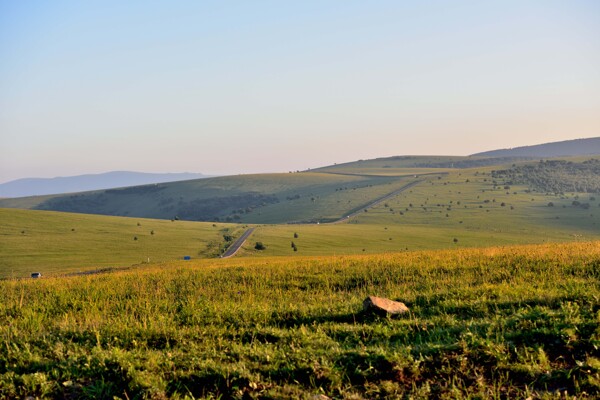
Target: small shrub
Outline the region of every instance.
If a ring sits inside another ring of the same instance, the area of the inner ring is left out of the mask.
[[[255,246],[253,247],[257,250],[265,250],[266,248],[266,246],[261,242],[256,242]]]

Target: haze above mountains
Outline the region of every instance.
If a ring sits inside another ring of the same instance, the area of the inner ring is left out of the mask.
[[[123,171],[115,171],[106,173],[50,178],[27,178],[11,181],[0,185],[0,197],[8,198],[69,193],[144,185],[148,184],[172,182],[205,178],[210,176],[197,173],[150,173]],[[474,154],[469,157],[516,158],[529,158],[573,156],[600,154],[600,137],[579,139],[504,149],[498,149]]]
[[[50,178],[24,178],[0,184],[0,197],[18,197],[76,192],[105,189],[159,183],[205,178],[209,176],[198,173],[149,173],[125,171],[115,171],[106,173]]]

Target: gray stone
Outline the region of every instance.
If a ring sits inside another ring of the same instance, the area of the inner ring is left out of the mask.
[[[408,312],[409,308],[405,304],[401,302],[397,302],[389,299],[372,296],[368,296],[363,302],[363,310],[367,312],[386,313],[394,315],[401,314]]]

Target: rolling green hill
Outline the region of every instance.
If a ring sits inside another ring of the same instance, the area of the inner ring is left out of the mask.
[[[415,174],[427,174],[445,172],[458,169],[510,164],[516,162],[531,160],[527,157],[492,157],[470,156],[466,157],[460,156],[395,156],[391,157],[364,160],[360,160],[352,162],[337,164],[316,169],[312,171],[341,174],[360,175],[403,176]]]
[[[242,254],[260,256],[287,254],[291,256],[375,253],[440,248],[478,247],[482,246],[589,240],[600,240],[600,196],[593,193],[565,192],[556,194],[534,189],[527,185],[513,183],[510,176],[498,177],[494,166],[451,171],[448,175],[421,177],[421,183],[375,207],[361,213],[346,223],[333,225],[275,225],[259,227],[253,236],[253,241],[262,241],[268,248],[257,253],[252,247],[253,243],[247,243]],[[562,172],[550,163],[546,165],[556,176],[562,176]],[[291,241],[295,243],[296,251],[291,247]],[[592,177],[587,176],[591,186]]]
[[[557,180],[563,183],[573,176],[593,187],[597,162],[585,157],[564,162],[534,162],[500,166],[449,170],[444,174],[402,177],[368,177],[322,173],[279,174],[220,178],[212,183],[223,185],[219,190],[241,193],[251,187],[278,191],[279,196],[286,192],[289,199],[261,206],[249,213],[236,214],[241,221],[256,222],[254,232],[236,257],[253,257],[391,253],[427,249],[444,249],[534,243],[600,240],[600,196],[595,193],[543,191],[554,186]],[[115,266],[132,266],[150,258],[150,262],[176,259],[186,255],[202,258],[218,257],[225,243],[224,236],[232,240],[244,231],[244,222],[236,224],[155,220],[26,210],[0,209],[2,239],[0,243],[0,276],[25,275],[35,270],[58,273]],[[359,210],[358,214],[338,223],[264,224],[271,221],[326,219],[347,215],[348,210]],[[356,207],[408,183],[417,182],[415,186],[373,207]],[[178,188],[186,187],[191,195],[199,181],[177,183]],[[136,193],[120,195],[131,197],[142,205],[151,201]],[[267,248],[260,251],[254,248],[256,242],[262,242]]]
[[[360,207],[405,185],[413,177],[403,179],[393,176],[357,176],[306,172],[304,173],[243,175],[123,188],[64,195],[21,198],[0,200],[0,207],[9,207],[121,216],[206,221],[219,221],[249,223],[276,223],[322,221],[337,219]]]
[[[130,266],[134,264],[162,262],[181,258],[186,255],[195,258],[213,257],[219,254],[224,242],[224,235],[236,236],[241,231],[242,227],[231,224],[216,224],[193,222],[156,220],[76,214],[42,211],[7,209],[0,209],[0,278],[28,276],[32,272],[40,272],[44,275],[49,275],[92,270],[113,267]]]
[[[249,223],[275,223],[326,222],[341,218],[398,189],[410,182],[415,176],[443,174],[457,169],[485,165],[507,164],[517,159],[510,158],[430,156],[426,157],[402,156],[340,164],[300,173],[243,175],[147,185],[69,194],[0,199],[0,207],[58,211],[91,214],[150,218]]]

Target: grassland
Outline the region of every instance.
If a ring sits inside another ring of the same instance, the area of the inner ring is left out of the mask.
[[[168,260],[181,259],[185,254],[195,258],[202,257],[213,257],[219,254],[224,243],[223,235],[235,236],[243,230],[241,226],[226,224],[195,223],[182,221],[171,221],[89,215],[13,209],[0,209],[0,278],[28,276],[31,272],[40,272],[44,275],[60,274],[106,268],[130,266],[135,264],[163,262]]]
[[[101,275],[34,280],[0,281],[0,398],[35,396],[42,398],[309,398],[316,393],[347,399],[400,398],[595,398],[600,392],[600,242],[418,252],[391,255],[213,260],[194,260]],[[412,309],[409,315],[396,318],[370,316],[361,312],[361,300],[372,294],[403,301]]]
[[[459,156],[396,156],[390,157],[371,159],[337,164],[312,170],[318,172],[349,174],[402,176],[412,172],[413,174],[439,172],[450,171],[460,169],[499,165],[528,160],[530,158],[522,157],[501,157]]]
[[[458,170],[442,175],[419,176],[421,183],[341,224],[259,224],[239,255],[255,257],[390,253],[430,249],[443,249],[551,242],[600,240],[600,196],[584,193],[547,194],[533,191],[523,185],[508,185],[492,177],[493,166]],[[208,258],[217,256],[224,245],[223,235],[235,237],[242,233],[245,224],[211,223],[136,219],[7,209],[0,211],[3,224],[0,228],[0,277],[23,276],[38,269],[43,273],[58,273],[117,266],[130,266],[150,261],[151,263],[176,259],[186,255]],[[347,212],[375,198],[413,181],[414,177],[370,178],[381,182],[377,185],[345,190],[337,187],[338,177],[323,172],[318,178],[330,183],[313,190],[313,199],[305,196],[265,206],[242,218],[251,222],[274,221],[287,217],[330,220],[343,210]],[[304,182],[314,182],[313,177],[302,174],[289,174]],[[253,246],[260,241],[267,247],[258,252]],[[588,207],[574,206],[573,202],[587,203]],[[290,182],[287,176],[276,175],[284,182]],[[343,175],[342,180],[363,178]],[[233,177],[234,181],[243,182],[242,177]],[[328,181],[327,175],[333,176],[333,181]],[[273,177],[262,177],[266,182]],[[288,195],[295,193],[287,188]]]
[[[342,224],[330,225],[268,225],[259,227],[244,249],[244,254],[256,256],[288,255],[293,256],[373,253],[436,249],[552,242],[583,241],[600,239],[600,196],[587,193],[550,194],[531,191],[528,187],[520,185],[508,185],[491,177],[492,167],[458,170],[445,175],[422,177],[422,183]],[[262,241],[267,247],[266,251],[256,252],[253,248],[254,241]],[[573,205],[574,200],[589,204],[588,209]],[[291,246],[292,242],[296,245],[297,252]]]
[[[349,399],[394,398],[596,398],[600,393],[600,202],[593,193],[546,193],[496,177],[492,170],[511,166],[488,166],[489,160],[454,157],[400,157],[333,166],[317,172],[227,177],[46,198],[4,199],[2,205],[37,207],[52,198],[117,214],[166,212],[163,220],[0,208],[0,278],[23,277],[34,271],[44,273],[44,279],[0,279],[0,398],[223,398],[309,398],[316,394]],[[372,316],[361,312],[361,301],[369,294],[403,301],[412,309],[409,315],[397,318]],[[254,233],[236,258],[216,259],[228,243],[241,234],[249,222],[256,223]],[[171,215],[183,211],[225,217],[238,223],[179,221]],[[378,205],[364,210],[366,204],[415,180],[413,174],[437,173],[419,177],[419,184]],[[288,221],[329,222],[356,210],[361,213],[341,223],[267,224]],[[128,267],[97,275],[60,275],[108,267]],[[258,240],[267,247],[263,251],[253,248]],[[178,261],[185,255],[193,256],[191,261]],[[543,243],[529,246],[513,246],[524,243]]]
[[[252,223],[283,223],[295,221],[311,221],[337,219],[349,211],[395,190],[407,182],[397,177],[361,176],[306,172],[300,173],[245,175],[213,178],[64,195],[43,196],[0,200],[0,207],[21,208],[122,216],[170,219],[177,217],[183,220]]]

